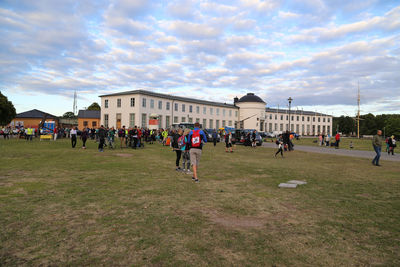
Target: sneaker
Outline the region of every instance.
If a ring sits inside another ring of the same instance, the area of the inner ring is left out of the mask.
[[[199,179],[195,179],[195,181],[194,179],[195,183],[199,183]]]
[[[177,166],[176,171],[182,171],[182,170],[179,166],[178,168]]]
[[[195,181],[196,179],[195,177],[192,177],[192,180]],[[197,179],[197,180],[199,180]]]
[[[189,170],[188,171],[187,169],[186,174],[192,174],[194,173]]]

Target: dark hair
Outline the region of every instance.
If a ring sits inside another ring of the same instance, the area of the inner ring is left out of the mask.
[[[193,125],[196,127],[200,127],[200,126],[199,122],[197,122]]]

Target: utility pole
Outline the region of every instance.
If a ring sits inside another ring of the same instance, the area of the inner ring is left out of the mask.
[[[73,111],[74,115],[77,115],[77,96],[76,91],[75,89],[74,96],[73,107]]]
[[[360,136],[360,95],[359,80],[358,82],[358,99],[357,97],[358,105],[357,120],[357,137],[359,140]]]
[[[289,106],[289,132],[291,132],[291,116],[290,118],[291,114],[290,116],[291,107],[291,103],[293,99],[290,97],[288,98]]]

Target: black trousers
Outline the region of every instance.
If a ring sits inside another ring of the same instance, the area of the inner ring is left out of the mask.
[[[71,135],[71,140],[72,148],[75,148],[77,142],[77,138],[75,134]]]
[[[135,138],[134,136],[133,141],[133,147],[131,148],[136,149],[137,148],[138,142],[138,138],[137,137]]]
[[[275,156],[280,153],[281,153],[282,158],[283,156],[283,151],[282,147],[280,148],[279,148],[277,152],[276,151]]]
[[[103,148],[105,140],[104,138],[100,138],[99,141],[98,149],[101,150],[103,150]]]
[[[213,142],[214,146],[216,146],[217,140],[217,138],[213,138]]]
[[[87,140],[87,139],[88,138],[82,138],[83,146],[84,148]]]
[[[180,150],[175,150],[176,152],[176,167],[179,167],[180,159],[181,159],[182,151]]]

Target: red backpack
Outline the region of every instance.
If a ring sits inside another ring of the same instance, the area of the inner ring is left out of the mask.
[[[201,141],[200,130],[193,130],[191,138],[191,147],[194,148],[199,148],[201,145]]]

